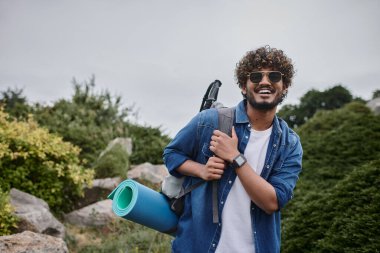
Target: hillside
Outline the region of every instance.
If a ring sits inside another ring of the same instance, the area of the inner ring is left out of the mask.
[[[379,176],[380,172],[380,117],[374,115],[364,104],[353,102],[340,109],[329,111],[320,111],[298,130],[304,150],[303,170],[295,192],[295,198],[283,211],[283,237],[282,252],[377,252],[373,249],[380,249],[380,240],[377,232],[380,228]]]

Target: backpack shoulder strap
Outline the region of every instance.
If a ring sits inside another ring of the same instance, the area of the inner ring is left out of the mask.
[[[218,129],[223,132],[229,135],[230,137],[232,134],[232,129],[235,113],[235,107],[230,107],[228,108],[219,108],[218,111]]]
[[[234,120],[235,112],[235,107],[230,107],[232,108],[221,108],[217,109],[218,115],[218,129],[223,132],[229,135],[230,137],[232,134],[232,128]],[[215,179],[212,183],[212,199],[213,219],[213,223],[218,223],[219,221],[218,207],[217,192],[217,182]],[[181,198],[182,197],[193,190],[197,188],[201,185],[207,181],[200,181],[195,184],[185,189],[181,192],[177,198]]]
[[[232,136],[232,128],[234,120],[235,111],[235,107],[230,107],[232,108],[219,108],[218,111],[218,129],[223,132],[229,135],[230,136]],[[219,223],[218,204],[217,194],[218,188],[218,181],[214,180],[212,183],[212,201],[213,219],[213,223]]]

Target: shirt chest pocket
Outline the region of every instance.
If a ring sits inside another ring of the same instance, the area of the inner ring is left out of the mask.
[[[202,147],[202,158],[204,159],[204,163],[206,163],[210,157],[211,157],[215,154],[210,150],[210,144],[208,143],[204,143]]]

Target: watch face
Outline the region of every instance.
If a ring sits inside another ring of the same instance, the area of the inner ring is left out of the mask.
[[[241,165],[242,164],[245,162],[245,159],[241,156],[237,157],[236,160],[237,164]]]

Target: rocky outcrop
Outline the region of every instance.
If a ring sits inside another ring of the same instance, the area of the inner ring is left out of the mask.
[[[0,252],[5,253],[53,253],[69,253],[66,243],[60,238],[55,237],[47,235],[40,234],[29,231],[25,231],[21,233],[8,236],[0,236]]]
[[[18,225],[18,231],[21,232],[27,230],[33,231],[39,233],[46,234],[57,237],[63,238],[65,234],[65,229],[63,225],[51,214],[48,204],[43,200],[36,197],[32,195],[13,188],[10,192],[10,202],[14,209],[14,214],[20,219],[20,223]]]
[[[117,217],[113,214],[112,207],[112,200],[106,199],[108,200],[103,200],[96,203],[74,211],[70,213],[65,215],[65,221],[73,225],[86,227],[87,226],[102,226],[107,224]]]
[[[153,183],[158,183],[162,182],[164,178],[168,175],[168,171],[165,165],[153,165],[150,163],[144,163],[132,168],[128,173],[128,178],[135,179],[140,178],[138,179],[143,179],[149,181]]]

